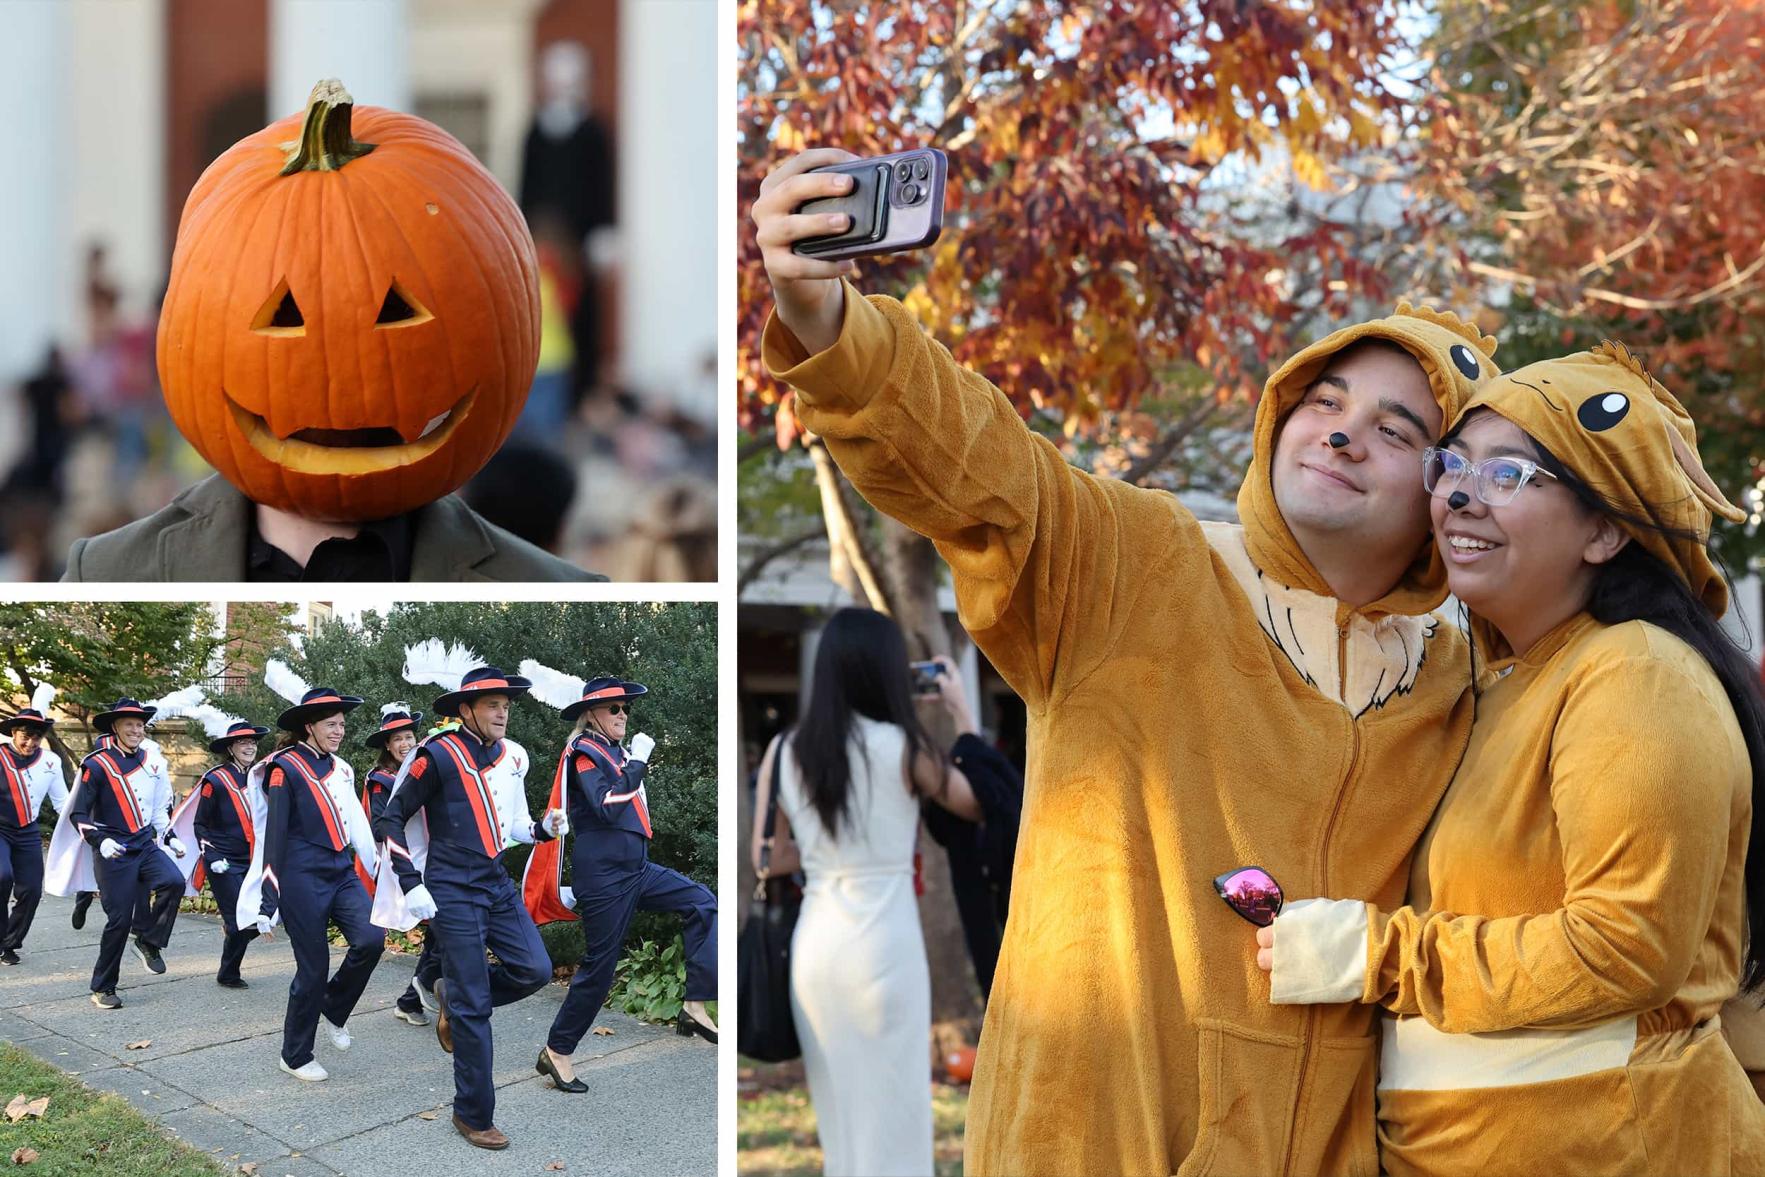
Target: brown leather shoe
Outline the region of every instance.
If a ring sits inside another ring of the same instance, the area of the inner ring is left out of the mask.
[[[470,1129],[456,1113],[452,1118],[453,1126],[469,1143],[476,1147],[489,1150],[499,1150],[507,1148],[510,1142],[506,1135],[493,1125],[481,1130]]]
[[[439,1007],[435,1022],[436,1037],[443,1050],[449,1054],[454,1053],[450,1012],[447,1000],[445,980],[437,980],[434,989]]]

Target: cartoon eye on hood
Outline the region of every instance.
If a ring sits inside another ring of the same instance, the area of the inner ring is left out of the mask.
[[[1583,427],[1590,432],[1601,432],[1613,428],[1625,418],[1631,406],[1630,398],[1625,394],[1612,389],[1584,400],[1577,410],[1577,417]]]
[[[1471,348],[1462,344],[1454,344],[1449,350],[1449,354],[1454,364],[1467,379],[1477,380],[1481,373],[1481,368]]]

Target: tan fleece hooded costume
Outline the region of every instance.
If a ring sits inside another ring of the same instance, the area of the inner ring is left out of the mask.
[[[1736,994],[1744,933],[1744,866],[1751,820],[1752,768],[1733,710],[1710,665],[1685,642],[1644,621],[1605,625],[1580,612],[1516,658],[1487,623],[1474,623],[1479,657],[1490,656],[1468,752],[1415,857],[1407,908],[1345,900],[1299,901],[1275,921],[1272,1001],[1377,1003],[1388,1009],[1379,1079],[1382,1159],[1389,1174],[1757,1174],[1765,1172],[1765,1109],[1720,1031],[1719,1008]],[[1665,523],[1697,533],[1699,542],[1634,531],[1631,538],[1669,564],[1721,615],[1728,593],[1703,546],[1714,512],[1738,518],[1703,471],[1690,418],[1623,347],[1609,343],[1589,352],[1534,364],[1492,382],[1471,402],[1516,423],[1603,496],[1634,515],[1653,505]]]
[[[1255,862],[1306,894],[1348,894],[1392,906],[1402,899],[1410,854],[1462,752],[1471,719],[1467,644],[1429,612],[1444,600],[1442,564],[1430,545],[1386,598],[1356,611],[1333,599],[1277,512],[1269,476],[1277,426],[1334,354],[1364,336],[1395,340],[1422,363],[1446,419],[1493,373],[1494,342],[1453,316],[1412,308],[1334,333],[1300,353],[1270,377],[1256,416],[1254,462],[1238,500],[1243,526],[1198,523],[1173,496],[1074,471],[984,379],[959,367],[893,299],[864,299],[848,286],[843,331],[835,345],[811,358],[775,317],[763,338],[767,365],[800,391],[800,414],[869,501],[934,540],[953,570],[961,621],[1028,707],[1029,765],[1010,916],[980,1045],[967,1125],[965,1171],[971,1174],[1375,1174],[1373,1011],[1355,1004],[1313,1009],[1271,1007],[1262,975],[1242,950],[1248,927],[1211,889],[1216,874]]]

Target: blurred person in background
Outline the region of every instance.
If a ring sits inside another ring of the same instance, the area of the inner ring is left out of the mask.
[[[615,544],[610,561],[611,574],[617,578],[638,581],[715,581],[717,577],[717,517],[715,488],[695,479],[677,478],[651,492],[635,513],[628,530]]]
[[[990,994],[1008,911],[1012,869],[1023,798],[1023,776],[1003,753],[981,735],[953,662],[940,656],[933,691],[917,693],[915,701],[927,714],[929,728],[932,712],[943,712],[956,733],[949,752],[950,760],[967,779],[982,812],[979,822],[965,820],[939,805],[921,804],[926,831],[945,849],[954,897],[971,961],[984,1000]]]
[[[791,1001],[827,1175],[927,1174],[933,1172],[933,1130],[930,1087],[930,978],[913,882],[914,852],[922,800],[929,800],[972,823],[982,812],[966,776],[935,747],[915,713],[905,641],[896,622],[879,612],[848,607],[832,614],[820,638],[804,714],[798,728],[775,739],[761,763],[751,855],[757,871],[777,763],[778,809],[769,873],[777,877],[802,869],[805,892],[791,947]]]
[[[587,264],[567,309],[574,354],[570,406],[573,410],[598,383],[604,358],[600,326],[601,300],[598,285],[601,274],[609,268],[616,250],[614,169],[610,134],[591,109],[592,60],[586,47],[575,41],[554,41],[540,51],[538,110],[525,142],[518,200],[537,238],[542,221],[555,218],[574,258]]]
[[[528,443],[512,441],[504,445],[460,493],[470,507],[489,522],[554,555],[566,555],[563,550],[565,524],[577,494],[577,475],[569,462],[552,448],[544,448]]]

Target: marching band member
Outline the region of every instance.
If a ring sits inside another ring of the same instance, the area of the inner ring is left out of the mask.
[[[215,982],[224,987],[241,989],[249,987],[239,971],[247,945],[260,934],[253,921],[240,925],[237,908],[240,891],[252,859],[256,833],[252,820],[247,781],[250,768],[257,758],[259,741],[270,731],[204,704],[180,712],[202,721],[210,738],[209,751],[226,758],[206,772],[173,815],[173,831],[181,838],[187,837],[196,842],[199,853],[190,861],[186,895],[196,896],[206,880],[222,916],[225,936]]]
[[[481,665],[461,676],[457,687],[434,701],[436,713],[459,718],[462,726],[424,741],[402,767],[377,829],[388,850],[377,894],[377,910],[406,909],[389,917],[399,926],[427,917],[440,942],[444,978],[436,984],[438,1041],[454,1054],[455,1093],[453,1127],[475,1147],[505,1149],[510,1141],[494,1124],[495,1097],[490,1016],[493,1008],[530,996],[551,980],[550,958],[499,857],[510,841],[550,841],[564,822],[562,813],[549,813],[542,824],[526,817],[524,791],[493,784],[500,769],[513,768],[505,736],[511,700],[531,687],[526,679]],[[417,677],[411,653],[407,652],[406,679]],[[433,682],[459,671],[444,665]],[[497,964],[487,962],[486,948],[495,953]],[[413,845],[420,831],[427,846]]]
[[[366,775],[362,804],[376,828],[400,767],[417,743],[417,731],[423,718],[422,711],[413,711],[407,702],[394,702],[382,707],[380,727],[362,741],[379,752],[377,763]],[[436,1008],[433,989],[441,974],[436,935],[426,929],[412,980],[395,1003],[395,1017],[414,1026],[428,1026],[430,1022],[425,1010]]]
[[[305,1081],[323,1081],[329,1074],[314,1058],[313,1043],[321,1014],[334,1047],[346,1052],[353,1040],[345,1026],[384,950],[384,933],[370,921],[370,899],[357,871],[355,858],[373,865],[376,855],[371,829],[353,791],[353,769],[334,755],[344,739],[347,713],[363,702],[327,687],[308,688],[283,664],[273,660],[266,665],[266,683],[295,704],[278,716],[281,744],[250,776],[254,822],[258,814],[256,794],[263,796],[262,822],[255,842],[251,869],[239,898],[240,923],[251,920],[260,934],[269,935],[280,916],[297,961],[285,1016],[279,1069]],[[328,982],[329,956],[326,931],[332,921],[341,929],[350,948]]]
[[[186,849],[178,838],[169,836],[171,790],[168,771],[156,745],[146,740],[146,722],[158,709],[126,697],[92,718],[94,726],[113,740],[84,759],[78,779],[52,839],[45,887],[53,894],[98,890],[107,917],[90,985],[94,1005],[107,1011],[122,1006],[115,992],[122,952],[133,929],[133,951],[147,969],[157,975],[166,971],[161,953],[168,943],[185,883],[180,870],[160,847],[162,836],[174,856],[185,857]]]
[[[685,917],[686,999],[676,1032],[717,1041],[717,1031],[704,1006],[717,995],[716,900],[709,888],[647,859],[652,833],[643,775],[656,741],[644,733],[635,734],[628,750],[623,743],[630,717],[630,701],[647,693],[647,687],[604,674],[584,682],[528,661],[520,669],[546,682],[545,692],[535,696],[560,707],[564,718],[577,721],[555,777],[551,805],[568,804],[569,824],[576,834],[571,856],[574,905],[583,925],[587,949],[554,1022],[538,1067],[562,1091],[583,1092],[588,1086],[574,1077],[570,1057],[606,1000],[630,921],[637,910],[678,912]],[[544,918],[571,918],[558,899],[561,862],[555,852],[534,852],[523,889],[531,909]],[[580,683],[575,701],[555,692]]]
[[[10,740],[0,750],[0,864],[0,964],[18,965],[19,951],[30,928],[42,894],[44,877],[43,851],[38,816],[45,798],[51,801],[58,815],[67,808],[68,794],[59,757],[45,747],[47,734],[54,721],[48,718],[48,706],[56,691],[47,684],[40,684],[33,694],[31,706],[0,722],[0,732]]]

